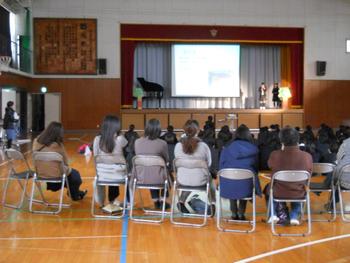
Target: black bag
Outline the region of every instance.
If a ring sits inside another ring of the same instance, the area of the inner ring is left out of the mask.
[[[195,213],[203,215],[205,210],[205,202],[201,199],[200,198],[198,194],[196,194],[192,196],[192,197],[188,202],[188,203]],[[207,215],[211,215],[211,208],[209,204],[207,204],[208,208],[207,211]]]
[[[276,208],[276,212],[277,216],[279,219],[279,224],[280,224],[284,225],[289,224],[290,218],[289,216],[289,212],[287,204],[284,202],[277,202]]]

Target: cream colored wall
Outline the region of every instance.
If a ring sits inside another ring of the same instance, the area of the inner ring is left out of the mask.
[[[33,5],[33,17],[85,17],[98,19],[98,57],[107,59],[108,74],[102,77],[120,78],[120,40],[119,23],[187,24],[216,25],[278,26],[305,27],[305,79],[350,79],[350,54],[345,54],[345,39],[350,37],[350,0],[344,0],[216,0],[106,0],[102,1],[90,0],[34,0]],[[327,72],[325,77],[316,77],[315,72],[315,63],[318,59],[327,61]]]

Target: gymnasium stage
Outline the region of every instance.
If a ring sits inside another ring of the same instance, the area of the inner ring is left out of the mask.
[[[290,109],[286,110],[282,109],[144,109],[140,110],[134,109],[121,109],[122,127],[123,130],[127,130],[130,124],[134,124],[136,130],[143,130],[146,121],[153,118],[160,120],[162,129],[166,129],[167,125],[171,125],[176,129],[182,129],[186,120],[191,119],[196,119],[202,128],[209,115],[213,116],[216,124],[216,128],[219,129],[224,125],[228,125],[230,127],[237,127],[241,124],[245,124],[251,129],[256,129],[273,124],[278,124],[282,127],[288,125],[303,128],[304,126],[304,109]]]

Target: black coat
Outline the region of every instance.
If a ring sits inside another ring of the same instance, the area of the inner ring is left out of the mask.
[[[8,107],[5,110],[5,112],[3,124],[3,128],[6,129],[14,129],[15,127],[15,123],[19,121],[15,119],[14,116],[15,111],[12,108]]]

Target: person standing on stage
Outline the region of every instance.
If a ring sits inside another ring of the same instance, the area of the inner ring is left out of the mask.
[[[260,109],[266,109],[266,99],[267,85],[266,87],[265,82],[262,82],[259,88],[259,103]]]
[[[274,108],[280,108],[281,102],[279,96],[279,86],[277,82],[276,83],[275,81],[274,86],[272,90],[273,97],[272,99]]]

